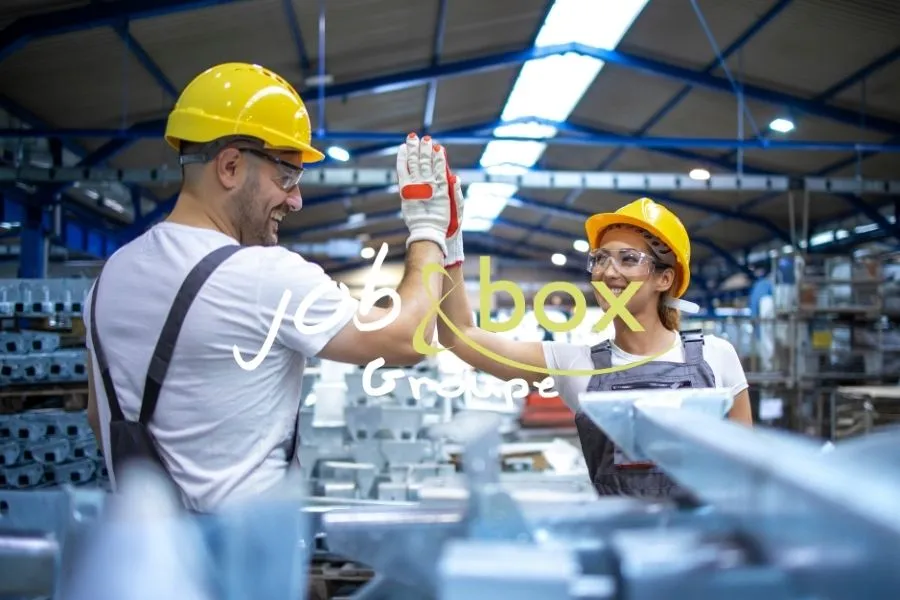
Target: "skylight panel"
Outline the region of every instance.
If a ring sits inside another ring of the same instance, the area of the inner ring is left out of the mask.
[[[488,231],[505,206],[509,198],[514,194],[517,189],[515,185],[503,183],[480,183],[469,184],[466,196],[466,204],[462,226],[464,231]]]
[[[604,66],[604,61],[572,53],[547,57],[526,62],[522,67],[501,115],[501,122],[530,117],[559,122],[565,122]],[[542,47],[559,44],[576,43],[604,49],[614,49],[650,0],[556,0],[536,37],[535,46]],[[484,168],[534,168],[546,148],[546,144],[539,141],[521,141],[501,140],[488,143],[479,164]],[[481,199],[467,204],[463,225],[465,231],[487,231],[491,227],[485,221],[496,219],[516,190],[480,188],[475,186],[492,184],[474,184],[469,187],[467,198],[474,196]],[[557,129],[549,125],[536,123],[517,123],[496,127],[493,135],[550,138],[557,134]],[[479,212],[469,217],[470,207],[474,204],[480,205]]]

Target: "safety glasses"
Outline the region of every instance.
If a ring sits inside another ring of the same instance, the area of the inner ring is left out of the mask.
[[[279,175],[272,180],[284,191],[289,191],[298,186],[304,172],[304,166],[296,165],[272,155],[258,148],[243,146],[238,147],[233,144],[253,142],[253,140],[237,137],[216,141],[206,145],[199,152],[182,154],[179,158],[179,162],[182,166],[190,164],[200,164],[208,162],[225,148],[230,146],[239,151],[252,154],[273,164],[277,167]]]
[[[278,177],[273,178],[276,184],[284,191],[289,191],[298,186],[304,172],[304,167],[293,164],[271,155],[261,150],[254,148],[236,148],[242,152],[247,152],[268,161],[276,166],[279,173]]]
[[[604,272],[611,263],[622,276],[627,278],[648,276],[655,268],[667,268],[667,265],[657,260],[655,256],[633,249],[625,248],[617,251],[609,251],[602,249],[596,249],[591,251],[588,258],[587,270],[589,273]]]

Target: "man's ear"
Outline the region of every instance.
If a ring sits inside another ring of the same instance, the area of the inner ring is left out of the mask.
[[[243,158],[241,152],[233,148],[226,148],[217,155],[214,162],[216,170],[216,174],[222,186],[228,190],[232,190],[240,186],[243,175],[240,173],[239,164]]]

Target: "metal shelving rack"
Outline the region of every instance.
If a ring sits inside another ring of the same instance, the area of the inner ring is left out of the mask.
[[[875,409],[870,393],[865,400],[850,391],[862,385],[871,390],[878,386],[896,386],[900,380],[900,286],[886,278],[886,265],[900,263],[900,256],[893,254],[864,257],[813,254],[795,255],[772,253],[773,267],[782,257],[789,256],[796,262],[793,281],[785,281],[777,269],[772,269],[776,300],[775,316],[769,319],[751,317],[748,310],[718,316],[700,316],[685,320],[684,328],[702,327],[705,331],[728,339],[735,347],[744,364],[748,380],[754,392],[759,394],[758,417],[761,421],[829,439],[836,439],[871,430],[883,423],[895,421],[893,408]],[[761,360],[760,334],[773,345],[769,365]],[[771,407],[780,400],[783,412],[772,412]]]
[[[88,424],[86,413],[88,389],[84,327],[80,314],[91,279],[0,279],[0,490],[44,489],[64,484],[106,487],[108,479],[95,437]]]

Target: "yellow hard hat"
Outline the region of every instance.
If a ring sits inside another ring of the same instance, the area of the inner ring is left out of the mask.
[[[264,142],[267,148],[300,152],[304,163],[320,162],[325,156],[311,145],[311,124],[307,110],[300,96],[288,82],[275,73],[261,66],[243,63],[225,63],[207,69],[192,80],[183,91],[169,116],[164,138],[174,149],[179,149],[181,141],[204,143],[229,136],[249,136]]]
[[[611,213],[599,213],[588,218],[585,224],[587,238],[592,250],[598,247],[603,232],[612,225],[622,224],[635,226],[648,232],[658,238],[671,250],[675,258],[676,280],[672,290],[675,298],[681,297],[690,285],[690,268],[691,248],[689,236],[681,220],[672,212],[664,206],[646,197],[634,201]]]

